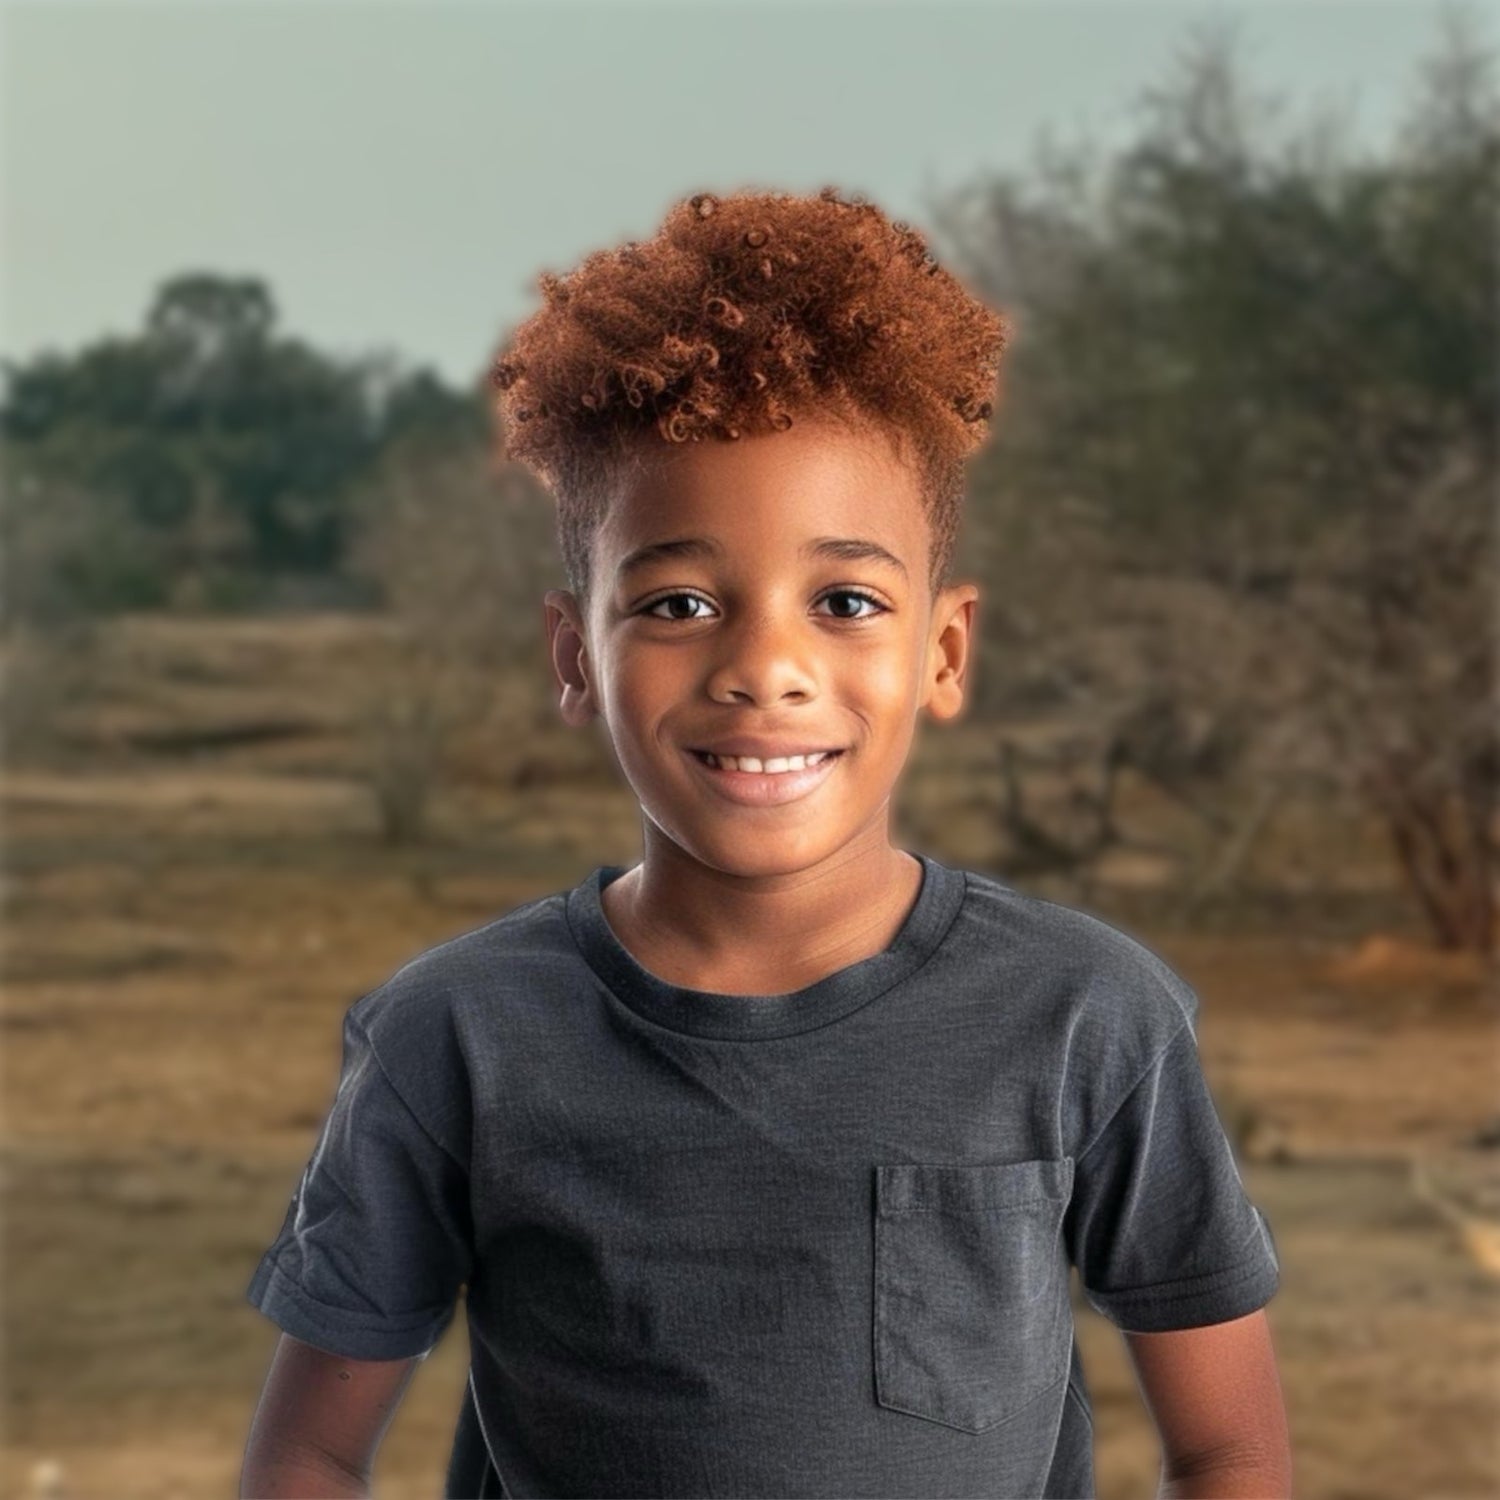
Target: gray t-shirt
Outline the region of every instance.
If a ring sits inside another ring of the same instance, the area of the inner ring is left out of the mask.
[[[724,995],[672,985],[641,966],[608,927],[599,893],[625,870],[614,865],[420,954],[346,1011],[339,1090],[280,1230],[249,1283],[249,1301],[296,1338],[350,1358],[397,1359],[430,1351],[465,1295],[472,1373],[446,1493],[469,1496],[1093,1496],[1092,1418],[1075,1338],[1070,1266],[1089,1305],[1125,1330],[1162,1331],[1231,1320],[1263,1306],[1279,1286],[1279,1263],[1267,1220],[1248,1198],[1196,1053],[1194,992],[1146,946],[1093,916],[921,855],[921,891],[892,945],[791,995]]]

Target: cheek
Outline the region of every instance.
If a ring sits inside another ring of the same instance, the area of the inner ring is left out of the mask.
[[[917,687],[916,664],[909,653],[884,650],[850,663],[844,684],[850,701],[859,702],[889,712],[912,701]]]
[[[632,737],[650,733],[652,725],[681,701],[686,688],[679,679],[680,666],[668,659],[649,659],[636,656],[627,664],[621,662],[609,676],[608,699],[611,715],[620,730]]]

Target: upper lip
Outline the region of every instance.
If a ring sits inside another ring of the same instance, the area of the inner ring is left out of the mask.
[[[815,754],[825,750],[837,750],[843,748],[821,745],[804,740],[777,740],[752,737],[737,737],[706,744],[695,745],[689,748],[718,755],[747,756],[764,760],[797,755]]]

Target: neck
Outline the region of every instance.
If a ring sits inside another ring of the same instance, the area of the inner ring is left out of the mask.
[[[887,948],[908,915],[921,884],[921,865],[912,855],[891,847],[884,830],[850,844],[814,866],[765,874],[728,873],[695,860],[648,823],[645,859],[606,888],[603,899],[607,916],[618,938],[644,967],[673,983],[725,993],[788,993]]]

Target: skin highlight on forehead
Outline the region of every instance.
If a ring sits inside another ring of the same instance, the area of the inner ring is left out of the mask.
[[[878,561],[898,571],[904,579],[909,578],[908,570],[900,558],[879,543],[867,538],[847,538],[821,537],[805,542],[800,550],[804,556],[837,558],[847,561]],[[715,539],[704,537],[685,537],[650,543],[634,549],[616,567],[616,580],[623,580],[640,566],[661,557],[722,557],[725,549]]]
[[[734,444],[691,445],[636,462],[620,474],[595,538],[593,565],[599,595],[619,591],[672,560],[688,565],[739,569],[750,562],[780,553],[776,544],[802,521],[816,533],[800,540],[792,554],[799,563],[842,561],[868,568],[895,586],[909,588],[929,571],[930,532],[917,477],[882,434],[811,422],[783,434],[767,435]]]

